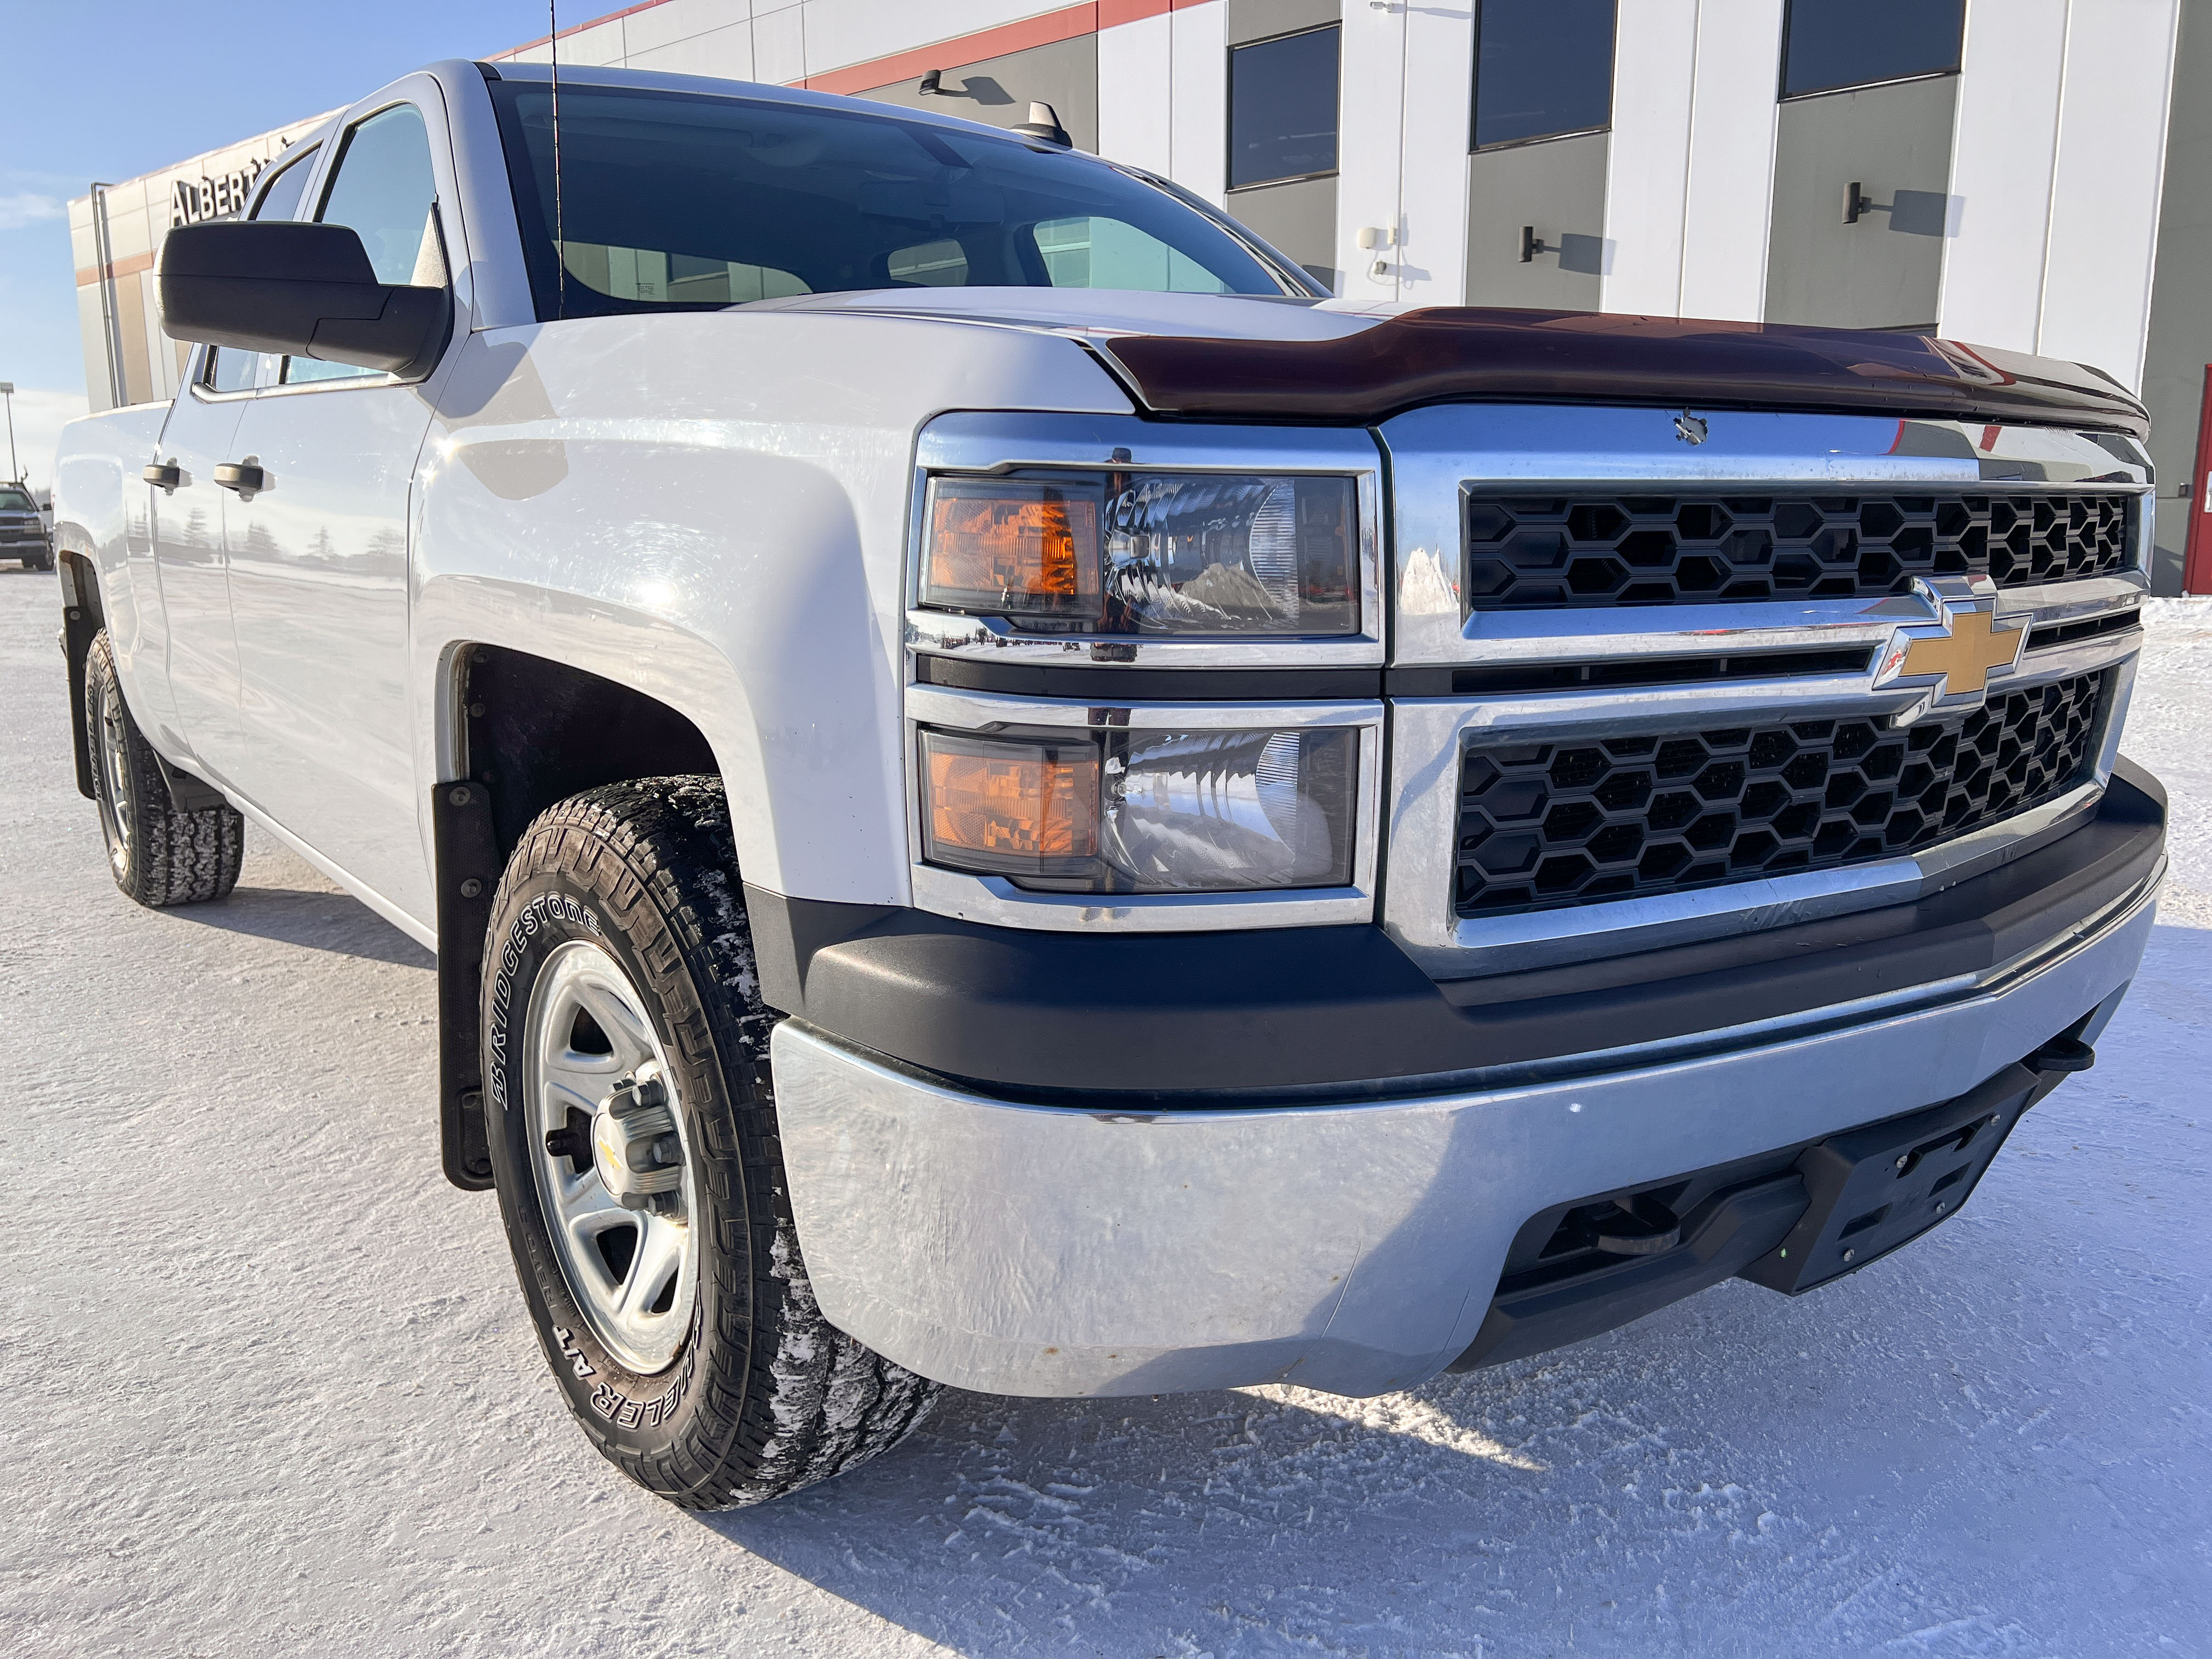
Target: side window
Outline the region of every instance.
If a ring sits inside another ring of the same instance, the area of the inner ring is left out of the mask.
[[[313,147],[286,157],[261,192],[248,217],[256,220],[295,220],[312,172]],[[259,384],[262,354],[219,347],[210,349],[203,381],[210,390],[225,392],[250,390]]]
[[[1090,216],[1041,222],[1034,228],[1034,240],[1051,287],[1218,294],[1228,292],[1227,284],[1195,260],[1133,225],[1117,218]]]
[[[1480,0],[1478,24],[1473,143],[1477,149],[1601,130],[1611,124],[1616,0]]]
[[[1229,187],[1234,189],[1336,173],[1338,167],[1340,27],[1333,25],[1232,48],[1231,55]]]
[[[286,158],[262,193],[250,216],[254,220],[289,221],[299,219],[302,199],[312,174],[313,147]]]
[[[664,251],[570,240],[562,245],[567,277],[598,294],[624,301],[723,305],[806,294],[811,291],[799,277],[780,269]]]
[[[427,131],[422,116],[414,106],[400,103],[360,121],[347,132],[316,221],[352,227],[359,234],[378,281],[386,284],[443,287],[447,278],[433,216],[436,193]],[[283,378],[287,384],[362,377],[376,371],[295,356],[288,360]]]
[[[1786,15],[1781,95],[1785,100],[1844,88],[1959,72],[1960,69],[1965,0],[1793,0]]]

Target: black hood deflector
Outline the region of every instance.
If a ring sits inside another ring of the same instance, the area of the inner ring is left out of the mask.
[[[1089,335],[1088,343],[1115,367],[1150,413],[1181,417],[1373,422],[1419,405],[1456,402],[1534,402],[1753,409],[1906,416],[2097,428],[2144,440],[2148,419],[2143,405],[2102,374],[2073,363],[1901,333],[1583,313],[1436,307],[1387,316],[1353,333],[1324,339],[1207,337],[1137,333]]]

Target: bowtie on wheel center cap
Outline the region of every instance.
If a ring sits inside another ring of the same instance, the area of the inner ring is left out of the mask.
[[[637,1076],[624,1078],[592,1118],[591,1134],[592,1161],[607,1192],[625,1209],[673,1216],[679,1210],[684,1155],[669,1091],[653,1068],[641,1067]]]

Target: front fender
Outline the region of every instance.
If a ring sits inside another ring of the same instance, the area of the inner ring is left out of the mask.
[[[578,320],[478,333],[442,389],[417,492],[413,685],[423,777],[459,775],[453,660],[467,644],[496,644],[566,663],[653,696],[691,720],[711,745],[728,790],[738,853],[748,881],[788,896],[900,904],[909,899],[900,705],[906,519],[915,433],[952,406],[1127,413],[1128,402],[1083,349],[1058,337],[921,319],[743,311]]]

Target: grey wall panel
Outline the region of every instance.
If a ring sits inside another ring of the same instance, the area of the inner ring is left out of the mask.
[[[1341,21],[1343,9],[1339,0],[1228,0],[1227,39],[1231,46]]]
[[[2158,476],[2156,523],[2158,550],[2153,574],[2154,592],[2179,594],[2189,523],[2207,504],[2206,479],[2191,479],[2199,434],[2199,415],[2207,367],[2212,364],[2212,100],[2177,94],[2171,108],[2143,390],[2152,419],[2150,446]],[[2174,86],[2178,90],[2212,86],[2212,0],[2184,0]],[[2179,493],[2185,482],[2192,485],[2187,499]]]
[[[1936,318],[1945,234],[1950,216],[1949,178],[1957,78],[1946,76],[1789,101],[1778,112],[1765,320],[1875,328],[1933,327]],[[1854,179],[1874,204],[1854,225],[1843,223],[1844,192]]]
[[[1233,191],[1225,198],[1228,213],[1272,246],[1297,262],[1333,293],[1342,292],[1341,272],[1334,266],[1338,179],[1333,175]]]
[[[1596,310],[1605,264],[1605,203],[1609,134],[1601,132],[1476,153],[1469,157],[1467,301],[1469,305]],[[1518,255],[1522,227],[1531,225],[1547,248],[1524,264]]]
[[[919,77],[861,92],[861,97],[1005,127],[1026,122],[1030,100],[1050,102],[1076,147],[1095,152],[1098,143],[1097,36],[1084,36],[976,62],[941,65],[943,94],[924,97],[919,91]]]

